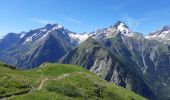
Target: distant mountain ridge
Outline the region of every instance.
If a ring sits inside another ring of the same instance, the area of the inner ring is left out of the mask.
[[[151,33],[147,36],[145,37],[148,39],[156,40],[163,43],[168,44],[170,44],[170,26],[165,26],[161,28],[162,29],[156,30],[157,31]]]
[[[16,35],[16,39],[13,41],[7,37],[14,37],[13,34],[11,34],[7,34],[0,42],[0,46],[2,49],[0,53],[0,60],[10,64],[15,65],[19,68],[25,69],[30,68],[36,67],[43,63],[44,62],[54,62],[58,59],[62,57],[67,52],[75,46],[76,40],[72,40],[68,35],[69,34],[73,34],[72,32],[63,28],[63,26],[56,24],[51,25],[50,23],[43,28],[32,30],[26,33],[19,34],[14,34],[15,35]],[[7,42],[3,42],[8,39],[8,40],[9,43],[10,44],[6,46],[9,48],[6,48],[2,45],[6,45]],[[17,42],[16,40],[17,38]]]

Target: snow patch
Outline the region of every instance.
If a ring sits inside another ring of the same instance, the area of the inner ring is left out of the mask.
[[[162,34],[168,34],[170,31],[169,30],[167,31],[163,31]]]
[[[170,40],[170,38],[167,37],[167,36],[170,32],[170,30],[166,31],[163,31],[161,34],[157,35],[156,34],[154,35],[144,37],[147,39],[159,39]]]
[[[32,42],[32,37],[28,37],[28,39],[27,37],[24,43],[27,42]]]
[[[43,28],[45,29],[41,29],[42,32],[44,32],[48,29]]]
[[[123,34],[130,37],[132,37],[134,36],[134,33],[129,33],[127,34]]]
[[[63,28],[63,26],[58,24],[58,28]]]
[[[47,33],[43,35],[40,39],[42,39],[48,36],[48,35],[52,30],[48,31],[47,32]]]
[[[36,40],[42,39],[48,36],[48,34],[52,31],[63,28],[63,26],[58,24],[54,26],[53,27],[51,30],[48,30],[45,28],[40,29],[39,32],[35,33],[30,36],[26,38],[24,43],[28,42],[32,42]],[[19,37],[22,38],[26,35],[24,34],[23,34]],[[64,34],[65,34],[64,30],[63,33]]]
[[[129,29],[125,27],[126,26],[122,23],[120,23],[120,24],[117,28],[123,33],[129,33]]]
[[[126,27],[127,26],[123,23],[120,23],[120,24],[117,28],[122,34],[128,36],[128,37],[132,37],[136,34],[132,32]]]
[[[78,34],[70,33],[69,35],[71,39],[72,39],[79,42],[80,43],[88,39],[89,37],[89,35],[87,34]]]
[[[21,33],[20,38],[23,38],[26,34],[27,33]]]
[[[57,24],[59,25],[55,25],[57,26],[53,28],[53,30],[62,29],[63,27],[64,26]]]

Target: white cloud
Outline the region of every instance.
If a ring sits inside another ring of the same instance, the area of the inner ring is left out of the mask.
[[[51,20],[47,20],[34,18],[30,20],[33,21],[37,23],[44,24],[54,23],[56,22]]]
[[[71,17],[67,17],[66,19],[65,17],[65,21],[70,22],[76,24],[82,24],[83,22],[75,18]]]
[[[144,18],[140,18],[138,19],[127,16],[121,19],[123,20],[123,21],[128,24],[130,28],[131,28],[135,31],[137,31],[138,26],[145,22],[152,20],[154,18],[146,18],[148,17]]]

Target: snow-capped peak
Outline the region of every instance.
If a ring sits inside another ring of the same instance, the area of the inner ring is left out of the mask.
[[[125,23],[123,22],[119,21],[113,26],[116,27],[120,32],[125,33],[129,33],[129,29]]]
[[[63,28],[63,26],[59,24],[47,24],[44,28],[48,30],[53,29],[58,29]]]
[[[45,27],[33,30],[32,30],[29,32],[25,33],[25,32],[20,35],[20,38],[23,38],[25,40],[24,43],[29,42],[33,42],[37,40],[41,40],[45,38],[51,34],[55,34],[55,32],[57,36],[58,33],[61,33],[66,36],[66,38],[70,39],[71,42],[76,43],[80,43],[86,40],[90,37],[98,39],[110,38],[114,37],[118,34],[121,33],[123,35],[130,37],[136,36],[136,33],[129,30],[129,29],[126,24],[120,21],[118,21],[115,25],[109,26],[111,27],[101,29],[94,32],[86,33],[79,34],[77,33],[72,32],[66,29],[64,29],[64,27],[62,25],[58,24],[47,24]]]
[[[117,28],[122,32],[128,33],[129,31],[129,29],[125,27],[125,26],[122,22]]]
[[[31,30],[31,31],[27,33],[23,33],[20,37],[21,38],[25,37],[25,42],[23,43],[29,42],[33,42],[33,41],[42,39],[48,36],[49,33],[56,30],[60,29],[64,29],[65,28],[61,25],[57,24],[48,24],[44,27],[39,29],[33,30]],[[64,31],[63,32],[64,34]]]
[[[108,38],[112,38],[118,35],[119,34],[130,37],[136,37],[134,38],[139,37],[143,37],[140,33],[134,32],[133,32],[128,28],[126,24],[120,21],[117,22],[117,23],[107,28],[99,29],[97,31],[89,33],[85,33],[88,34],[90,37],[95,38],[100,40],[101,39]]]
[[[158,30],[151,33],[147,36],[145,37],[148,39],[154,39],[160,41],[166,40],[170,40],[170,26],[164,26],[164,27]]]
[[[149,36],[158,35],[156,36],[163,34],[168,34],[170,30],[170,26],[164,26],[164,27],[155,31],[151,33],[149,33]]]
[[[55,24],[53,28],[53,30],[57,29],[61,29],[65,27],[61,26],[63,25]]]
[[[71,40],[72,41],[76,41],[74,42],[80,43],[86,40],[91,36],[85,33],[86,34],[84,34],[70,33],[68,34]]]

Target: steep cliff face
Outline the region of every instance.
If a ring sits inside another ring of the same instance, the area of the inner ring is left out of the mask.
[[[83,43],[79,46],[73,50],[71,51],[65,56],[60,60],[60,62],[69,63],[77,64],[83,66],[87,69],[92,71],[98,74],[99,76],[100,74],[103,78],[107,77],[109,71],[111,66],[114,65],[118,65],[114,62],[118,61],[117,59],[113,59],[112,55],[109,51],[96,41],[91,38],[90,38],[85,42]]]
[[[123,63],[106,48],[95,40],[91,38],[89,38],[83,43],[78,46],[78,47],[71,51],[63,57],[60,61],[60,63],[73,64],[82,66],[87,69],[90,70],[95,73],[99,76],[110,82],[115,83],[123,87],[127,88],[136,92],[146,97],[154,100],[155,99],[155,95],[151,87],[146,84],[148,84],[142,76],[138,73],[137,69],[131,67],[129,63],[129,65],[124,65],[124,63]]]
[[[130,31],[124,23],[119,22],[114,25],[104,29],[98,30],[95,32],[90,33],[93,39],[99,42],[99,45],[106,51],[110,53],[105,54],[102,49],[88,49],[94,47],[90,45],[89,41],[80,45],[75,49],[65,56],[64,61],[67,63],[71,63],[80,65],[96,73],[106,80],[117,84],[130,89],[150,99],[157,100],[155,99],[162,100],[169,100],[169,95],[170,89],[168,88],[170,85],[170,79],[169,81],[170,73],[169,75],[170,69],[170,49],[169,45],[162,42],[158,40],[153,39],[149,39],[138,33]],[[85,52],[89,50],[88,54]],[[101,55],[96,57],[97,54]],[[83,47],[83,50],[79,49]],[[107,67],[111,65],[113,67]],[[84,45],[88,43],[89,45]],[[149,93],[146,91],[151,91]],[[101,61],[101,57],[103,57]]]
[[[170,51],[169,50],[169,46],[165,44],[163,44],[157,41],[153,40],[148,40],[144,38],[140,38],[140,39],[132,37],[127,37],[120,34],[113,38],[107,39],[102,40],[101,43],[106,46],[105,47],[111,51],[113,55],[114,55],[121,60],[121,62],[128,66],[128,64],[132,67],[130,68],[136,69],[136,72],[142,76],[147,81],[149,86],[153,88],[159,100],[161,100],[163,97],[164,100],[168,99],[168,91],[170,91],[167,87],[169,87],[169,67],[170,69],[169,62],[169,55]]]

